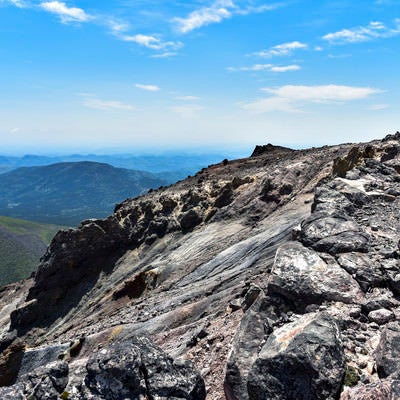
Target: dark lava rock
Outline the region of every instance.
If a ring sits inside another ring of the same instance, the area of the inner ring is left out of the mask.
[[[362,231],[361,227],[344,215],[335,215],[327,216],[323,213],[315,212],[301,224],[301,240],[305,246],[310,247],[316,250],[335,254],[355,251],[364,252],[368,252],[370,237],[367,233]]]
[[[250,400],[330,400],[337,399],[340,391],[345,370],[345,361],[339,329],[335,321],[327,314],[306,314],[297,321],[286,325],[276,330],[268,339],[251,369],[248,380],[248,392]]]
[[[193,209],[192,209],[183,214],[180,220],[180,225],[183,233],[189,232],[203,221],[200,215]]]
[[[266,334],[268,329],[268,320],[267,303],[265,295],[260,293],[256,301],[246,312],[242,319],[239,327],[236,332],[232,345],[226,367],[226,372],[224,384],[225,395],[228,400],[248,400],[247,385],[247,377],[252,365],[257,358],[258,352]]]
[[[60,399],[60,395],[64,390],[68,382],[68,365],[66,362],[58,361],[36,369],[19,377],[15,385],[8,387],[0,388],[0,398],[5,400],[12,399],[30,399],[35,400],[37,399],[56,400]]]
[[[337,260],[341,267],[345,269],[349,274],[351,274],[365,292],[372,287],[381,286],[385,283],[385,278],[383,274],[378,265],[371,260],[371,258],[364,254],[358,253],[347,253],[339,256]]]
[[[290,242],[280,247],[277,251],[274,263],[268,283],[268,293],[278,293],[286,298],[291,299],[299,310],[303,309],[309,304],[320,304],[326,300],[341,301],[347,303],[359,302],[362,297],[362,293],[356,281],[344,270],[332,260],[328,264],[314,251],[305,247],[297,242]]]
[[[252,157],[256,157],[267,153],[276,152],[293,152],[294,150],[285,147],[279,146],[275,146],[269,143],[266,145],[257,145],[254,150],[251,156]]]
[[[221,192],[215,200],[214,205],[215,207],[220,208],[224,207],[230,204],[233,200],[234,199],[232,186],[233,185],[229,184],[222,188]]]
[[[87,374],[85,382],[88,391],[98,400],[125,399],[145,398],[152,399],[173,399],[204,400],[206,395],[204,381],[188,362],[184,363],[177,363],[147,339],[138,337],[128,341],[120,342],[100,351],[89,359],[87,366]]]
[[[393,322],[386,325],[381,335],[381,338],[376,353],[376,362],[378,374],[380,378],[392,377],[393,378],[399,379],[400,375],[400,324],[397,322]]]

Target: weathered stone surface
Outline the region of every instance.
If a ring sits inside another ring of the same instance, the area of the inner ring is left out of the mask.
[[[399,301],[394,298],[392,293],[389,289],[385,288],[375,288],[366,294],[365,300],[362,304],[362,311],[367,315],[372,311],[377,310],[383,308],[390,309],[398,307],[400,305]]]
[[[360,384],[354,387],[355,388],[348,389],[341,394],[340,400],[396,400],[400,398],[400,380],[395,380],[386,379],[384,380],[365,385]]]
[[[368,319],[373,322],[377,323],[379,325],[383,325],[390,321],[394,320],[395,316],[393,312],[384,308],[383,308],[371,311],[368,315]]]
[[[400,325],[397,321],[387,324],[382,333],[380,341],[376,353],[376,362],[378,374],[380,378],[393,377],[397,379],[400,377]]]
[[[58,400],[61,394],[64,390],[68,382],[68,363],[58,361],[36,369],[20,376],[16,384],[10,387],[0,388],[0,398],[5,399],[35,399]]]
[[[314,251],[305,247],[297,242],[289,242],[279,248],[276,254],[274,265],[268,283],[268,292],[278,293],[293,301],[299,309],[303,308],[309,304],[319,304],[325,301],[341,301],[346,303],[359,302],[362,298],[362,293],[357,283],[351,276],[332,260],[328,264]]]
[[[248,380],[248,392],[250,400],[332,400],[338,397],[345,369],[344,353],[341,344],[340,332],[334,320],[328,314],[309,314],[303,316],[297,321],[286,325],[278,329],[268,338],[250,372]]]
[[[301,224],[301,239],[304,245],[312,248],[316,250],[335,254],[355,251],[364,252],[368,252],[370,236],[365,232],[364,233],[358,224],[343,215],[335,215],[327,216],[323,213],[319,212],[315,212]]]
[[[339,256],[337,260],[340,266],[346,270],[349,274],[353,276],[360,286],[366,293],[370,288],[378,286],[382,286],[385,281],[384,275],[380,268],[379,264],[375,263],[371,258],[364,254],[360,253],[347,253]]]
[[[252,365],[256,359],[261,345],[268,334],[268,330],[273,328],[268,326],[268,316],[270,316],[270,312],[268,312],[268,300],[264,294],[260,294],[256,301],[247,311],[242,319],[233,341],[227,363],[224,385],[225,395],[228,400],[248,400],[247,385],[247,377]]]
[[[88,360],[87,367],[87,375],[85,381],[87,388],[96,399],[119,399],[144,397],[158,399],[173,399],[200,400],[205,399],[205,390],[204,381],[192,367],[190,363],[175,362],[146,338],[134,338],[130,341],[120,342],[102,350]]]

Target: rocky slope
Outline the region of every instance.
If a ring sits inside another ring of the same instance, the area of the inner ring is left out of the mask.
[[[178,184],[120,204],[108,219],[83,221],[79,228],[58,232],[43,258],[33,279],[3,288],[0,300],[0,325],[2,329],[0,368],[0,398],[133,399],[315,399],[400,399],[400,323],[399,225],[400,197],[400,133],[378,141],[356,145],[350,144],[297,151],[269,145],[257,147],[252,157],[215,165]]]

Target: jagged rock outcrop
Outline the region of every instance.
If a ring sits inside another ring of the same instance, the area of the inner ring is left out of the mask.
[[[60,359],[64,349],[59,346],[55,348],[50,346],[34,352],[35,358],[31,355],[21,362],[21,371],[16,380],[15,384],[6,388],[0,388],[1,399],[60,399],[82,400],[95,399],[99,400],[149,398],[164,399],[204,400],[206,394],[203,380],[189,362],[176,362],[145,338],[133,337],[131,339],[115,343],[99,350],[90,357],[86,363],[85,370],[70,371],[66,361],[49,361],[58,353],[56,359]],[[69,379],[69,374],[75,372],[74,383],[68,385]]]
[[[2,395],[18,397],[33,390],[47,390],[69,398],[113,398],[108,396],[137,396],[135,390],[147,391],[149,398],[200,398],[206,394],[208,400],[287,399],[363,399],[375,392],[375,398],[397,398],[399,391],[398,362],[398,324],[400,320],[400,220],[400,136],[396,134],[381,140],[355,146],[351,144],[307,150],[293,150],[270,146],[258,150],[251,158],[226,162],[212,166],[177,184],[119,204],[106,220],[85,221],[76,229],[59,233],[46,252],[33,279],[0,292],[0,379]],[[132,339],[144,335],[171,356],[161,355],[147,339]],[[183,363],[177,359],[190,360],[198,372]],[[43,381],[37,386],[36,379],[42,368]],[[170,386],[157,386],[160,381],[169,382]],[[135,380],[139,383],[133,388],[127,383]]]

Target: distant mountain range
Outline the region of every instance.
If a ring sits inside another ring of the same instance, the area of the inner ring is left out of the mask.
[[[146,192],[150,189],[165,185],[167,181],[147,172],[116,168],[110,165],[103,163],[84,161],[86,162],[77,162],[59,163],[46,166],[32,167],[24,167],[0,174],[0,215],[46,223],[70,226],[75,226],[82,220],[90,218],[103,218],[113,211],[114,205],[129,197],[134,197]]]
[[[0,216],[0,286],[26,278],[35,270],[39,262],[40,258],[44,253],[48,244],[57,231],[62,228],[59,226],[42,224],[21,220]]]
[[[57,156],[30,155],[19,157],[0,155],[0,174],[20,167],[43,166],[63,162],[75,162],[88,161],[106,163],[118,168],[124,168],[151,172],[172,183],[191,175],[207,165],[219,162],[226,157],[226,155],[216,154],[174,154],[152,155],[144,155],[136,156],[129,154],[103,155],[89,154],[77,154]]]

